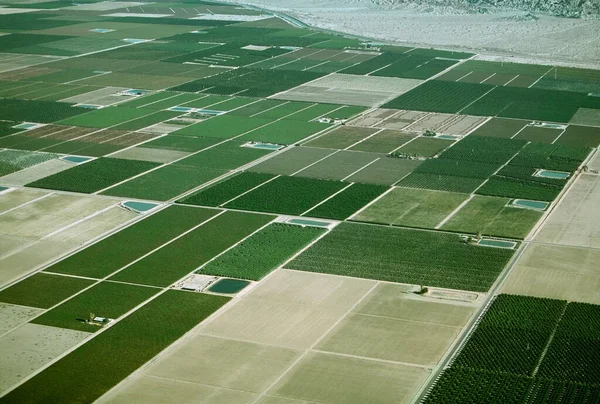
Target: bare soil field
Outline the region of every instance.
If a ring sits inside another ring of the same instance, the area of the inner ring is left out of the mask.
[[[440,114],[432,114],[415,123],[410,128],[411,131],[422,132],[428,129],[440,134],[446,134],[464,136],[468,134],[487,120],[487,118],[462,115]]]
[[[25,322],[26,322],[35,317],[44,311],[43,309],[34,308],[4,303],[0,303],[0,317],[4,320],[0,324],[0,334],[3,334],[8,331]]]
[[[136,160],[149,161],[161,163],[168,163],[186,156],[191,153],[171,150],[167,150],[152,148],[134,147],[112,155],[111,157],[123,159]]]
[[[600,211],[597,204],[600,199],[600,175],[582,174],[573,185],[564,198],[550,215],[539,232],[535,237],[534,241],[575,246],[600,248]]]
[[[50,192],[38,190],[21,188],[23,189],[13,189],[5,192],[0,199],[0,213],[4,212],[10,209],[13,209],[21,205],[32,201],[45,195],[49,194]]]
[[[4,353],[0,358],[0,392],[5,390],[64,352],[88,337],[90,333],[32,324],[28,324],[0,337],[0,350]]]
[[[0,178],[3,185],[10,186],[23,186],[27,184],[57,173],[73,167],[73,164],[59,159],[53,159],[5,176]]]
[[[526,249],[507,279],[501,291],[502,293],[506,293],[575,301],[596,304],[600,304],[600,268],[598,264],[600,260],[600,250],[585,248],[538,244],[530,244]]]

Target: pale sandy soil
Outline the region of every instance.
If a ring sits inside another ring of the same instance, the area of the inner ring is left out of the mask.
[[[596,67],[600,67],[600,48],[597,44],[600,37],[600,20],[569,19],[537,15],[538,20],[520,21],[514,19],[524,13],[508,11],[491,14],[472,15],[445,9],[419,9],[408,6],[386,9],[374,5],[368,0],[249,0],[225,1],[252,5],[286,13],[309,25],[356,35],[408,45],[430,46],[502,55],[510,60]]]

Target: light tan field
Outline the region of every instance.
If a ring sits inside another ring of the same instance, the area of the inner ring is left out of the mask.
[[[582,174],[573,185],[564,198],[550,215],[539,232],[535,237],[534,241],[575,246],[600,248],[600,210],[597,205],[600,200],[600,175]]]
[[[27,321],[35,317],[44,311],[43,309],[22,306],[4,303],[0,303],[0,317],[2,320],[0,323],[0,335]]]
[[[267,394],[275,396],[326,404],[351,403],[361,404],[368,403],[372,404],[381,403],[408,403],[412,400],[414,392],[420,387],[428,375],[430,370],[421,368],[406,366],[399,364],[380,362],[321,353],[311,352],[278,383]]]
[[[54,194],[47,197],[7,213],[0,216],[0,234],[16,236],[34,239],[38,239],[76,221],[84,218],[100,210],[115,204],[114,200],[108,199],[59,194]]]
[[[0,338],[0,349],[3,353],[0,357],[0,393],[10,387],[86,338],[91,334],[84,332],[33,324],[26,324],[5,335]]]
[[[2,257],[31,243],[29,239],[22,238],[9,236],[0,236],[0,257]]]
[[[588,164],[589,169],[592,170],[596,170],[600,171],[600,152],[598,151],[596,151],[592,158],[590,160]],[[600,127],[600,122],[598,124]]]
[[[178,403],[260,403],[267,404],[332,403],[409,403],[419,390],[435,365],[471,317],[476,305],[421,297],[409,293],[415,286],[383,283],[367,280],[279,269],[243,295],[238,297],[223,311],[199,326],[153,362],[104,396],[99,403],[170,403],[175,397]]]
[[[0,72],[4,72],[38,64],[42,63],[46,63],[50,61],[60,59],[54,56],[37,55],[15,54],[4,53],[0,53]],[[32,8],[27,11],[34,11]]]
[[[485,122],[488,118],[463,115],[441,114],[430,114],[412,125],[409,130],[417,132],[422,132],[426,130],[431,130],[437,133],[464,136],[471,132],[471,131]]]
[[[107,87],[91,91],[86,93],[71,97],[59,100],[63,102],[91,104],[107,106],[130,98],[127,97],[116,95],[119,92],[126,90],[128,88],[120,87]]]
[[[162,163],[168,163],[186,156],[191,153],[178,151],[139,147],[134,147],[125,150],[114,155],[111,157],[133,160],[141,160]]]
[[[5,176],[0,178],[3,185],[10,186],[22,186],[29,183],[73,167],[73,164],[59,159],[53,159],[25,169]]]
[[[421,80],[368,76],[338,74],[334,73],[276,95],[274,98],[286,100],[321,102],[333,102],[341,104],[369,106],[378,105],[403,93],[420,84]]]
[[[200,327],[200,332],[211,335],[291,348],[300,349],[307,349],[314,343],[375,285],[373,281],[291,271],[278,271],[229,307],[225,313]]]
[[[537,244],[530,244],[526,249],[507,279],[502,289],[502,293],[507,293],[591,303],[600,305],[600,250],[585,248]]]
[[[99,236],[139,216],[138,213],[116,206],[102,212],[57,233],[48,237],[47,240],[51,241],[69,243],[78,245],[82,245]]]
[[[21,189],[14,189],[4,193],[0,195],[0,213],[4,212],[10,209],[13,209],[23,204],[34,200],[48,194],[48,192],[32,189],[23,188]]]
[[[370,127],[375,125],[382,120],[392,116],[398,112],[397,110],[385,109],[375,109],[374,111],[367,113],[356,118],[347,123],[350,125],[362,127]]]

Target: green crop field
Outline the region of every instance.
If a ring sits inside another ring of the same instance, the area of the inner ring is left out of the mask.
[[[258,281],[287,260],[317,237],[324,233],[325,229],[307,227],[278,223],[273,223],[201,268],[198,273],[221,276],[253,280]]]
[[[159,166],[161,164],[143,161],[124,160],[113,158],[100,158],[64,171],[27,184],[30,187],[57,189],[67,191],[87,193],[93,193]]]
[[[58,157],[56,154],[30,151],[5,149],[0,151],[0,176],[2,176],[33,166]]]
[[[397,187],[353,218],[353,220],[359,221],[406,226],[411,227],[434,228],[467,199],[467,195],[458,193],[445,192]]]
[[[476,190],[484,181],[483,179],[463,177],[459,177],[447,175],[415,173],[413,172],[401,180],[396,185],[404,187],[422,189],[427,189],[452,192],[465,193],[470,193]]]
[[[552,202],[559,194],[562,188],[547,184],[537,182],[511,178],[507,177],[493,176],[480,188],[477,191],[478,194],[484,195],[533,200]]]
[[[159,289],[108,282],[101,282],[36,318],[32,323],[90,332],[98,331],[100,327],[85,322],[89,317],[91,313],[101,317],[116,319],[159,292]]]
[[[71,104],[60,102],[29,100],[22,100],[5,98],[0,100],[0,110],[2,110],[2,119],[6,119],[16,121],[29,121],[43,123],[50,123],[58,121],[84,113],[89,111],[83,108],[75,107]]]
[[[226,204],[225,207],[229,208],[258,211],[299,215],[346,186],[344,183],[337,181],[319,180],[307,178],[281,176],[246,194]],[[278,195],[278,198],[273,198],[273,195]]]
[[[219,139],[190,136],[168,135],[156,139],[146,143],[144,143],[143,147],[148,148],[153,148],[178,151],[187,152],[196,152],[211,146],[219,142]]]
[[[237,136],[259,127],[270,123],[270,119],[263,119],[259,117],[249,118],[226,114],[228,115],[218,116],[196,124],[186,127],[175,132],[172,134],[179,135],[211,137],[225,139]]]
[[[514,251],[467,245],[457,235],[426,231],[357,224],[342,223],[331,232],[288,265],[292,269],[390,281],[476,291],[487,291],[512,255]]]
[[[154,111],[138,108],[112,107],[108,107],[93,111],[60,121],[59,124],[65,125],[89,127],[100,128],[105,128],[114,126],[128,121],[132,121],[150,114]]]
[[[47,268],[47,272],[53,272],[91,277],[105,277],[129,263],[167,242],[173,238],[210,218],[219,212],[218,210],[173,206],[160,211],[109,237]],[[111,251],[109,257],[105,251]]]
[[[330,199],[312,209],[305,214],[305,216],[343,220],[349,217],[386,191],[389,187],[381,185],[355,183]]]
[[[111,280],[166,287],[197,268],[218,254],[273,220],[273,216],[260,214],[253,214],[237,212],[225,212],[146,257],[111,277]]]
[[[188,293],[177,291],[167,291],[87,343],[73,351],[2,398],[5,403],[19,403],[39,401],[52,402],[92,402],[103,394],[215,311],[229,301],[227,297]],[[93,383],[88,379],[89,369],[94,369]]]
[[[93,280],[67,277],[42,273],[38,273],[0,292],[0,302],[8,303],[41,308],[49,308],[68,298],[83,289],[93,284]]]
[[[177,201],[181,203],[196,205],[213,206],[218,206],[256,187],[273,178],[273,175],[245,172],[225,180]]]
[[[456,160],[441,158],[428,160],[415,169],[414,173],[446,176],[450,176],[485,179],[491,176],[500,168],[500,164],[486,163],[476,161],[460,160]]]
[[[311,122],[302,123],[294,121],[280,120],[252,131],[239,138],[241,140],[272,143],[284,145],[294,144],[304,139],[309,136],[328,128],[327,124]]]
[[[476,195],[447,222],[442,227],[443,230],[462,232],[474,234],[480,233],[485,235],[511,238],[524,239],[533,227],[543,215],[543,212],[525,209],[516,208],[507,206],[511,199]]]
[[[432,157],[443,151],[454,143],[454,141],[441,139],[432,139],[424,137],[418,137],[396,150],[396,152],[408,155],[415,155],[425,157]]]

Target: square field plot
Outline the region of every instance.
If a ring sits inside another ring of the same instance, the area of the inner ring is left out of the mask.
[[[505,138],[512,138],[524,128],[530,121],[501,118],[492,118],[473,132],[472,135],[481,136]]]
[[[304,144],[307,146],[334,149],[346,149],[379,131],[376,129],[346,126],[342,126]]]
[[[385,157],[379,154],[359,152],[347,151],[342,150],[337,152],[307,168],[294,174],[297,176],[333,180],[345,180],[377,160]]]
[[[308,147],[290,147],[282,153],[271,158],[257,165],[252,166],[249,170],[253,172],[265,173],[279,175],[291,175],[321,160],[334,153],[334,150]]]
[[[347,181],[363,183],[368,183],[386,185],[391,185],[396,183],[409,174],[420,165],[424,161],[418,160],[401,159],[385,157],[377,160],[347,178]]]
[[[435,138],[417,137],[417,138],[407,143],[398,149],[397,148],[396,152],[407,155],[414,155],[424,157],[432,157],[440,153],[455,142],[452,140],[448,140]]]
[[[587,126],[569,125],[566,130],[560,138],[558,138],[557,143],[573,146],[590,147],[598,147],[600,144],[600,128],[596,127]],[[599,124],[596,126],[600,126],[600,122]]]
[[[487,291],[498,275],[512,256],[514,251],[468,245],[457,235],[437,232],[378,226],[342,223],[289,264],[289,268],[313,272],[320,272],[405,283],[420,284],[464,290]]]
[[[526,126],[513,138],[517,139],[535,142],[550,143],[554,143],[563,132],[563,130],[561,129],[548,128],[535,126]]]
[[[337,181],[320,180],[308,178],[292,177],[279,177],[274,180],[267,183],[262,186],[255,189],[226,204],[225,207],[237,209],[299,215],[308,210],[318,203],[344,188],[347,184]]]
[[[472,199],[450,218],[441,228],[444,230],[455,231],[476,234],[480,232],[484,235],[511,238],[524,239],[542,216],[543,212],[509,206],[510,199],[475,195]]]
[[[466,200],[468,196],[464,194],[405,188],[395,188],[354,217],[352,220],[416,227],[434,228]]]
[[[354,183],[349,187],[304,214],[306,216],[342,220],[346,219],[386,191],[388,187],[380,185]]]
[[[306,349],[311,346],[375,285],[373,281],[285,270],[278,270],[240,298],[219,316],[204,324],[198,329],[199,333],[220,337],[295,349]]]
[[[269,392],[278,397],[284,397],[294,401],[315,402],[330,404],[342,402],[352,404],[356,404],[368,402],[381,404],[390,402],[409,403],[429,374],[428,370],[418,367],[412,367],[393,363],[375,362],[358,358],[344,357],[322,353],[309,353],[276,385]]]
[[[111,158],[101,158],[75,167],[57,174],[52,175],[29,184],[27,186],[40,188],[57,189],[67,191],[89,193],[93,193],[151,169],[161,164],[143,161],[124,160]]]
[[[600,272],[597,263],[600,258],[600,251],[575,247],[571,247],[556,245],[546,245],[530,244],[517,262],[503,286],[502,292],[507,293],[582,302],[596,304],[600,304],[600,297],[597,292],[600,287]]]
[[[351,105],[372,106],[386,101],[403,93],[423,82],[419,80],[384,77],[364,76],[341,74],[334,74],[315,80],[277,95],[278,99],[332,103],[341,103]]]

